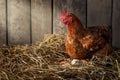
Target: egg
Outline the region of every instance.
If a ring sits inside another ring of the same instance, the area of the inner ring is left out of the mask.
[[[81,63],[79,59],[74,59],[71,61],[71,65],[75,66],[79,66]]]

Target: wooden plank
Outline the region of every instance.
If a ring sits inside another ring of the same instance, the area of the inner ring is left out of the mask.
[[[60,15],[63,11],[67,10],[66,11],[74,13],[74,14],[80,18],[81,21],[85,26],[86,22],[86,0],[52,0],[54,1],[53,4],[53,8],[54,6],[53,11],[53,31],[54,33],[58,33],[63,34],[61,33],[66,33],[66,29],[65,25],[62,24],[60,20]]]
[[[6,4],[5,0],[0,0],[0,46],[1,46],[6,43]]]
[[[113,20],[112,25],[113,23],[112,28],[112,43],[113,47],[120,48],[120,0],[112,0],[114,1],[113,4],[114,2],[113,7],[113,19],[112,22]]]
[[[51,33],[52,29],[51,31],[52,28],[51,23],[52,22],[51,19],[51,0],[32,0],[32,5],[31,3],[32,7],[31,5],[32,11],[32,41],[35,42],[41,40],[42,40],[42,39],[45,33],[46,34]]]
[[[8,0],[8,35],[9,43],[10,45],[15,44],[29,44],[30,42],[30,0]]]
[[[86,0],[88,1],[87,4],[88,4],[87,7],[87,13],[88,11],[87,16],[87,20],[88,26],[101,25],[110,25],[111,27],[110,23],[111,25],[111,0]]]

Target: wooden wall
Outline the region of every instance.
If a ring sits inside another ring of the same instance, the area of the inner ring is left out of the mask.
[[[30,33],[30,5],[29,7],[30,3],[29,1],[31,0],[8,0],[7,3],[7,15],[8,25],[7,23],[8,31],[8,42],[11,46],[11,44],[15,44],[20,43],[18,44],[23,44],[28,43],[26,44],[30,43],[30,35],[29,37]]]
[[[0,0],[0,45],[5,44],[6,44],[6,5],[5,7],[6,3],[5,0]]]
[[[3,44],[7,44],[11,45],[16,44],[27,44],[34,43],[34,42],[42,40],[43,36],[48,33],[61,34],[66,33],[66,27],[61,23],[60,18],[60,14],[65,10],[69,11],[67,12],[72,12],[78,16],[82,22],[85,27],[88,27],[96,25],[108,25],[111,29],[112,41],[112,45],[115,47],[120,48],[120,36],[119,38],[120,30],[120,26],[119,28],[120,20],[120,0],[0,0],[0,46]]]
[[[87,9],[87,22],[88,22],[87,26],[102,25],[106,25],[111,26],[111,8],[112,4],[111,6],[111,0],[88,0],[87,4],[88,2]]]
[[[32,34],[32,42],[35,42],[41,40],[43,38],[44,34],[51,33],[52,31],[52,27],[51,22],[52,24],[51,16],[52,18],[51,13],[51,8],[52,10],[51,5],[51,0],[30,0],[32,1],[31,4],[31,22],[32,32],[31,30]]]
[[[120,48],[120,0],[112,0],[114,1],[113,4],[113,13],[112,26],[112,42],[113,46]]]

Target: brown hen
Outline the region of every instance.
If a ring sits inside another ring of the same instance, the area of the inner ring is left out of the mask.
[[[61,15],[61,20],[67,27],[67,36],[65,46],[66,46],[66,50],[71,59],[76,59],[83,60],[90,59],[93,55],[97,53],[103,56],[105,56],[109,53],[111,48],[110,49],[109,41],[110,43],[110,38],[109,31],[110,33],[109,27],[103,26],[95,26],[87,28],[84,27],[79,19],[75,15],[71,13],[63,12]]]

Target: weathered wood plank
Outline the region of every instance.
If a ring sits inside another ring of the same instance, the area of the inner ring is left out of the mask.
[[[80,18],[81,21],[85,26],[86,22],[86,0],[54,0],[53,5],[54,9],[53,7],[53,32],[56,33],[66,33],[66,27],[61,23],[60,19],[60,15],[63,11],[67,10],[65,11],[71,12],[75,14]]]
[[[0,0],[0,46],[3,46],[1,45],[6,44],[6,4],[5,0]]]
[[[26,44],[28,43],[29,45],[30,41],[30,0],[8,0],[8,37],[9,43],[10,45],[15,44]]]
[[[51,21],[52,23],[51,18],[51,0],[32,0],[32,7],[31,5],[32,11],[32,17],[31,15],[32,19],[32,41],[34,42],[38,41],[42,39],[45,33],[46,34],[51,33],[52,29],[51,31],[52,28]]]
[[[111,25],[111,0],[86,0],[88,1],[87,4],[88,4],[87,7],[87,22],[88,24],[87,23],[88,26],[101,25],[110,25],[111,27],[110,23]]]
[[[113,19],[112,22],[113,20],[112,25],[113,23],[112,28],[112,45],[117,48],[120,48],[120,0],[112,0],[114,1],[113,4],[114,2],[113,7]]]

